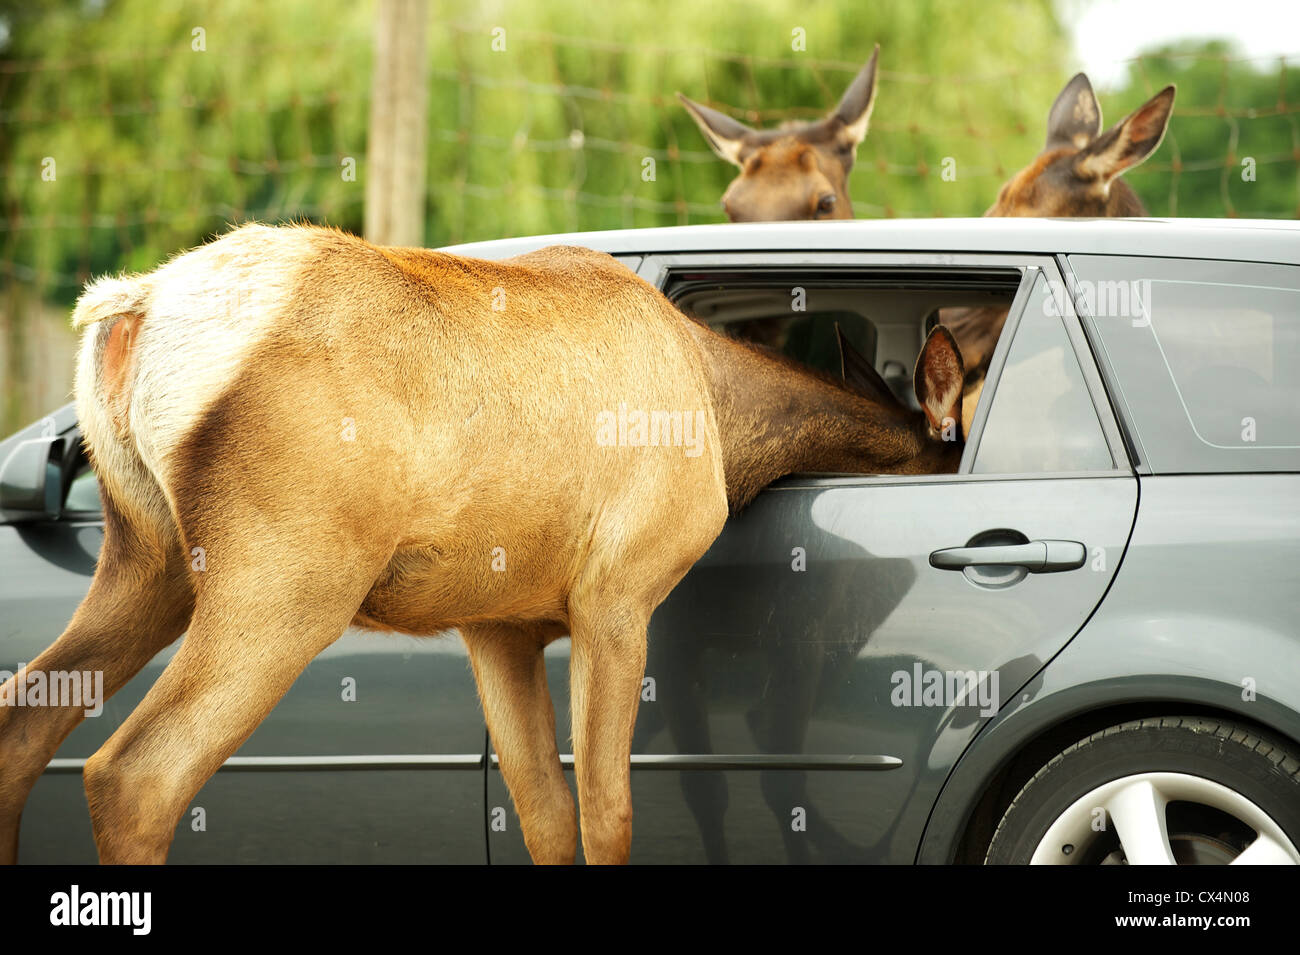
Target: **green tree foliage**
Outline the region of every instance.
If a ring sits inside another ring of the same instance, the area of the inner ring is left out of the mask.
[[[758,125],[820,116],[832,107],[876,42],[883,44],[881,89],[872,129],[850,183],[859,215],[971,214],[985,209],[1006,166],[1034,153],[1043,112],[1059,82],[1065,43],[1047,0],[1026,0],[992,7],[932,1],[805,5],[786,0],[707,4],[595,4],[570,0],[542,4],[511,0],[486,13],[475,3],[434,3],[431,44],[429,245],[517,234],[722,220],[718,199],[734,171],[713,156],[672,94],[680,90]],[[373,6],[340,0],[185,2],[60,0],[39,8],[13,7],[0,104],[6,213],[0,255],[67,300],[89,275],[111,269],[143,269],[241,219],[308,219],[361,228]],[[955,182],[939,177],[944,156],[955,162]],[[356,160],[356,182],[343,176],[347,158]],[[1024,49],[1036,51],[1035,64],[1021,63]]]
[[[587,0],[431,0],[427,245],[514,235],[724,220],[718,201],[735,171],[712,154],[674,95],[678,90],[758,127],[819,117],[832,108],[877,41],[882,45],[880,88],[873,119],[849,185],[858,217],[979,215],[990,205],[1004,179],[1039,153],[1049,106],[1071,71],[1068,38],[1051,0],[1010,0],[996,4],[930,0],[815,3],[775,0],[592,3]],[[70,303],[86,278],[106,271],[146,269],[242,220],[311,220],[361,231],[375,4],[354,0],[0,0],[0,283],[0,327],[11,343],[22,338],[23,299]],[[1161,51],[1134,64],[1125,88],[1100,97],[1111,122],[1170,80],[1180,84],[1172,136],[1131,179],[1154,214],[1292,216],[1297,210],[1297,73],[1225,61],[1226,46]],[[0,423],[6,431],[40,409],[16,409],[11,399]],[[1255,158],[1255,182],[1241,180],[1241,159]],[[8,378],[21,375],[17,347],[10,349]]]
[[[90,275],[106,270],[150,268],[175,251],[197,243],[229,222],[254,217],[277,219],[301,215],[358,225],[364,185],[342,181],[338,169],[342,155],[363,155],[368,88],[370,11],[356,4],[303,2],[269,4],[246,0],[209,4],[128,0],[101,3],[53,2],[14,15],[10,45],[0,66],[0,134],[3,138],[4,233],[0,233],[0,260],[18,263],[64,300]]]
[[[756,126],[820,117],[832,108],[878,41],[882,46],[880,90],[869,136],[862,147],[849,187],[858,216],[979,214],[992,202],[1003,170],[1001,156],[1032,156],[1067,46],[1047,0],[992,5],[915,0],[911,2],[802,4],[779,0],[741,3],[677,4],[513,4],[496,16],[475,15],[435,34],[434,139],[433,233],[458,239],[561,229],[630,227],[723,220],[718,200],[736,170],[714,157],[673,94],[679,90]],[[506,50],[492,50],[490,31],[505,28]],[[953,158],[956,180],[941,180],[943,158]],[[644,181],[645,159],[655,159],[655,182]],[[581,131],[582,149],[569,148],[574,131]],[[1023,64],[1021,50],[1034,50],[1035,63]]]
[[[1131,65],[1123,89],[1103,98],[1107,123],[1114,122],[1169,82],[1178,85],[1175,108],[1166,139],[1156,157],[1126,175],[1153,214],[1189,217],[1296,217],[1300,211],[1300,64],[1241,61],[1225,41],[1164,47],[1148,52]]]

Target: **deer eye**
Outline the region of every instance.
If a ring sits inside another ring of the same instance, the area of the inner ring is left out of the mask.
[[[826,213],[833,210],[836,200],[835,194],[826,194],[819,199],[816,210],[820,213]]]

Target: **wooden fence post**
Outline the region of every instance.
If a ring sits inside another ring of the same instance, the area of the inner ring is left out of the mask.
[[[427,32],[429,16],[428,0],[378,0],[368,142],[365,170],[365,235],[371,241],[383,245],[416,246],[424,245],[428,87]]]

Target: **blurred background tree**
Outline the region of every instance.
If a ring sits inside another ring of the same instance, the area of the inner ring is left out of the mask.
[[[1231,46],[1223,40],[1154,48],[1128,67],[1127,81],[1115,97],[1102,97],[1104,110],[1114,100],[1121,110],[1105,110],[1109,123],[1169,82],[1178,85],[1175,109],[1165,143],[1151,161],[1125,175],[1153,214],[1198,217],[1297,218],[1300,212],[1300,66],[1275,62],[1259,65],[1236,60]]]
[[[578,0],[433,1],[429,34],[430,89],[425,243],[430,246],[509,235],[724,221],[718,201],[734,171],[711,153],[673,94],[679,90],[755,126],[818,117],[832,108],[877,41],[882,45],[879,98],[849,186],[858,217],[980,215],[1004,179],[1039,152],[1048,107],[1073,70],[1068,31],[1050,0],[1017,0],[996,4],[911,0],[806,4],[792,0],[595,4]],[[242,220],[306,220],[362,231],[375,3],[350,0],[225,0],[221,3],[147,0],[0,0],[0,435],[66,400],[72,363],[66,311],[87,278],[106,271],[146,269]],[[1241,62],[1224,42],[1155,51],[1132,62],[1122,88],[1099,92],[1107,122],[1115,121],[1169,81],[1180,85],[1170,136],[1152,160],[1128,175],[1153,214],[1295,217],[1300,201],[1300,136],[1295,128],[1300,76],[1284,64]],[[946,157],[955,161],[955,181],[939,175]],[[1243,159],[1254,159],[1254,181],[1243,180]],[[803,30],[804,50],[794,50],[794,30]]]

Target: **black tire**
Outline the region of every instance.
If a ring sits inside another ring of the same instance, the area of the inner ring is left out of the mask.
[[[1250,800],[1282,829],[1293,845],[1300,848],[1300,761],[1295,746],[1256,729],[1212,718],[1194,717],[1146,718],[1112,726],[1075,743],[1038,770],[1007,808],[990,843],[985,864],[1027,864],[1051,825],[1079,799],[1105,783],[1141,773],[1176,772],[1211,780]],[[1250,830],[1234,819],[1240,831],[1231,827],[1228,815],[1188,802],[1170,804],[1166,819],[1178,864],[1209,864],[1225,861],[1244,846],[1242,833]],[[1080,848],[1073,864],[1124,863],[1123,852],[1114,833],[1102,833]]]

